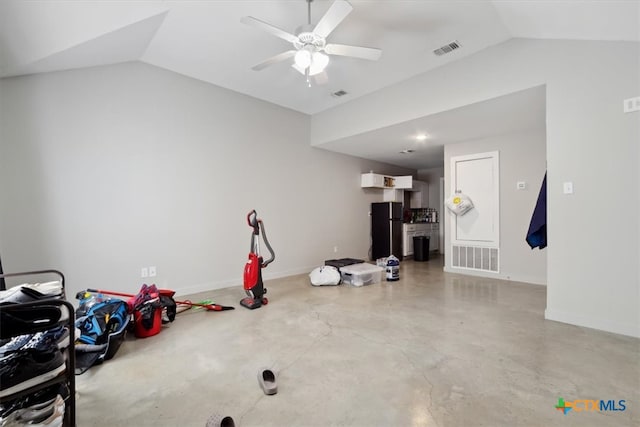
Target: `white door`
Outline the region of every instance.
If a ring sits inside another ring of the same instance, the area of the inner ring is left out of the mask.
[[[499,163],[498,152],[490,152],[464,156],[453,157],[451,161],[452,181],[451,193],[459,191],[470,197],[475,207],[463,215],[452,217],[452,242],[459,244],[475,244],[487,247],[499,247]]]

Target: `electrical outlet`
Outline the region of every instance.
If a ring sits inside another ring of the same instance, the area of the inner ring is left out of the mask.
[[[149,275],[148,268],[144,267],[145,268],[141,268],[141,278],[147,278]]]
[[[635,97],[633,98],[629,98],[624,100],[623,103],[623,109],[624,113],[628,113],[640,110],[640,97]]]
[[[149,277],[156,277],[156,266],[150,266],[149,269]]]
[[[333,248],[333,252],[336,253],[338,252],[338,246],[334,246]]]
[[[526,182],[520,181],[518,182],[517,183],[517,188],[518,190],[522,190],[526,189]]]

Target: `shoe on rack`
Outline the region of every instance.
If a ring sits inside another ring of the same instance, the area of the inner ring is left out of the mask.
[[[62,427],[64,423],[64,417],[66,405],[65,405],[64,400],[60,405],[56,405],[54,411],[52,415],[46,419],[39,422],[32,422],[27,425],[34,427]]]
[[[3,427],[14,426],[39,425],[49,419],[58,412],[62,411],[64,414],[65,402],[61,395],[58,395],[48,402],[17,410],[13,412],[9,415],[0,419],[0,423]]]
[[[31,409],[41,409],[52,404],[58,395],[65,401],[69,396],[70,392],[67,384],[62,383],[60,384],[55,384],[36,391],[27,395],[11,400],[0,403],[0,425],[4,425],[5,420],[16,416],[11,414],[17,411],[21,411]]]
[[[46,298],[62,298],[63,290],[62,286],[60,281],[50,281],[52,282],[40,283],[32,283],[34,284],[27,283],[12,287],[8,289],[0,291],[0,302],[14,293],[19,292],[23,289],[28,289],[37,291],[38,293],[46,296]]]
[[[69,319],[69,312],[67,308],[63,306],[43,305],[38,305],[37,310],[32,307],[16,306],[12,304],[4,305],[0,313],[0,337],[12,337],[18,335],[42,331],[56,327],[59,323]]]
[[[19,335],[9,339],[3,340],[2,344],[0,347],[0,356],[3,356],[11,352],[17,351],[28,343],[32,339],[35,334],[25,334],[23,335]]]
[[[61,326],[59,326],[45,331],[32,334],[19,335],[10,340],[0,347],[0,355],[5,355],[8,353],[31,348],[40,351],[47,351],[54,342],[58,349],[63,349],[69,346],[70,342],[68,328]]]
[[[19,285],[19,287],[24,288],[28,288],[36,290],[43,294],[45,294],[51,297],[61,297],[63,292],[62,283],[59,280],[41,283],[28,283]]]
[[[0,398],[8,396],[53,379],[65,371],[65,363],[64,358],[60,350],[54,346],[48,351],[39,351],[31,349],[8,353],[0,359],[0,382],[2,385],[0,392]]]
[[[36,289],[28,287],[15,287],[1,293],[0,298],[0,305],[9,304],[15,304],[31,302],[46,299],[51,299],[53,298],[60,299],[62,295],[55,295],[43,293]]]
[[[63,326],[58,326],[58,327],[34,334],[30,342],[25,345],[25,348],[33,348],[39,351],[47,351],[53,344],[59,349],[63,349],[69,346],[70,342],[70,336],[68,328]]]
[[[54,402],[49,409],[49,415],[31,419],[23,419],[19,420],[13,424],[6,424],[9,426],[16,427],[20,426],[45,427],[62,427],[64,422],[65,403],[61,396],[57,396]],[[5,427],[4,423],[2,427]]]

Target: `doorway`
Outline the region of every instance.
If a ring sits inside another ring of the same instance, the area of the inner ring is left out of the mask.
[[[451,194],[464,194],[470,198],[474,206],[469,212],[459,216],[451,215],[450,220],[452,267],[467,269],[499,272],[499,232],[500,228],[499,207],[499,151],[451,157]]]

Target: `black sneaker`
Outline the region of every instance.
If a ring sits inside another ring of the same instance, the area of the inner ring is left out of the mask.
[[[59,349],[63,349],[69,346],[70,342],[70,335],[68,329],[62,326],[34,334],[32,338],[23,348],[33,348],[39,351],[47,351],[50,347],[54,345]]]
[[[0,337],[5,338],[51,329],[59,325],[60,323],[69,319],[69,311],[65,306],[39,305],[36,310],[28,306],[17,306],[9,304],[2,307],[0,311]]]
[[[5,291],[1,297],[0,295],[0,305],[26,303],[41,300],[55,298],[60,299],[62,295],[54,295],[43,293],[35,289],[27,287],[18,287],[13,290],[13,288],[9,291]]]
[[[9,353],[0,358],[0,381],[2,388],[0,391],[0,398],[8,396],[53,379],[65,371],[65,362],[62,353],[54,346],[48,351],[37,351],[33,349],[23,350]]]
[[[31,284],[27,283],[16,286],[0,291],[0,304],[6,301],[9,301],[13,298],[15,298],[14,293],[22,293],[22,289],[27,289],[27,293],[32,290],[38,292],[35,294],[31,294],[37,297],[52,298],[56,298],[60,299],[64,298],[62,285],[60,281],[50,281],[52,282],[40,283],[33,283]]]
[[[7,340],[3,340],[0,347],[0,356],[3,356],[11,352],[17,351],[27,344],[33,338],[34,334],[27,334],[23,335],[19,335]]]
[[[58,349],[62,349],[68,347],[70,342],[69,337],[69,333],[68,328],[61,326],[42,332],[39,332],[35,334],[29,334],[17,336],[3,344],[0,348],[0,357],[12,352],[29,349],[30,348],[40,351],[48,351],[49,348],[54,342]]]

